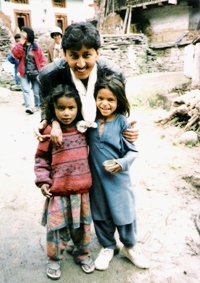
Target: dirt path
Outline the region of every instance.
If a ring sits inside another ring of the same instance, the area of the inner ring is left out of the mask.
[[[58,282],[81,283],[87,282],[98,283],[117,283],[196,283],[200,283],[200,237],[194,225],[194,216],[199,213],[200,195],[196,189],[182,179],[182,175],[199,171],[199,147],[189,148],[175,143],[175,139],[180,130],[172,127],[162,128],[155,125],[153,121],[157,114],[156,110],[146,109],[134,110],[133,116],[137,119],[140,130],[140,134],[137,144],[140,153],[138,158],[132,167],[131,174],[135,187],[137,216],[138,220],[138,242],[144,252],[151,260],[151,268],[147,270],[141,270],[135,267],[120,254],[114,257],[108,270],[104,272],[95,271],[92,275],[84,275],[79,266],[75,265],[71,257],[67,254],[62,266],[62,277]],[[0,264],[0,283],[21,283],[25,282],[36,283],[52,282],[45,276],[45,230],[40,224],[41,213],[44,199],[40,192],[34,185],[33,158],[37,143],[33,135],[33,127],[38,124],[40,117],[39,111],[32,116],[25,114],[20,92],[12,92],[0,100],[0,130],[1,134],[0,159],[0,179],[1,187],[0,210],[0,239],[1,243]],[[93,259],[98,255],[99,247],[93,230],[91,249]],[[1,96],[5,92],[1,90]]]

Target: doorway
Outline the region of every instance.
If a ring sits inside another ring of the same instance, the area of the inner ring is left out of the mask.
[[[20,30],[22,26],[29,26],[30,28],[31,24],[30,18],[31,12],[32,11],[26,10],[28,11],[14,10],[15,20],[16,27],[19,27]]]

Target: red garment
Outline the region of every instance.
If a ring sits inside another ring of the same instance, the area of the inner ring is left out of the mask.
[[[26,53],[24,49],[24,45],[23,45],[19,42],[12,48],[11,52],[14,58],[19,60],[18,71],[19,72],[21,77],[24,78],[25,74],[25,59]],[[33,41],[33,46],[32,53],[34,57],[35,61],[38,71],[40,71],[46,64],[46,58],[40,46],[34,42]]]
[[[39,187],[45,183],[50,185],[50,192],[54,195],[60,195],[64,196],[74,194],[80,194],[84,193],[89,192],[92,182],[91,174],[88,161],[88,149],[85,135],[78,132],[76,128],[71,129],[63,131],[63,137],[62,146],[58,149],[52,144],[50,140],[43,142],[39,142],[39,144],[35,156],[35,165],[34,169],[36,176],[35,184]],[[49,126],[45,129],[44,134],[49,134],[51,130],[51,126]]]

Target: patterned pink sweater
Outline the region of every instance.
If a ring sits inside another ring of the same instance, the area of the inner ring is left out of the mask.
[[[78,132],[76,128],[71,129],[63,131],[63,137],[62,146],[58,149],[52,144],[50,140],[43,142],[39,142],[37,150],[35,156],[35,164],[34,169],[36,176],[35,184],[40,188],[42,184],[46,183],[50,185],[50,192],[54,195],[60,195],[64,196],[74,194],[89,192],[92,182],[91,174],[88,161],[88,149],[85,135]],[[49,134],[51,130],[51,126],[49,126],[45,129],[44,134]]]

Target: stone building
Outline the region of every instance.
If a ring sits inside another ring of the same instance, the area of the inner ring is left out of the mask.
[[[99,25],[99,29],[102,35],[104,41],[102,51],[103,55],[115,61],[125,72],[127,76],[132,76],[144,73],[153,72],[170,72],[183,71],[185,68],[185,62],[187,56],[187,67],[194,65],[193,59],[196,48],[189,48],[189,51],[193,53],[188,55],[186,47],[192,45],[193,40],[200,35],[200,0],[95,0],[95,15]],[[195,71],[190,67],[190,74]]]
[[[99,20],[101,33],[104,34],[123,34],[144,33],[148,38],[149,42],[167,42],[171,41],[173,42],[184,32],[188,30],[190,32],[184,40],[193,38],[193,34],[198,32],[200,28],[200,0],[95,0],[96,8],[96,18]]]

